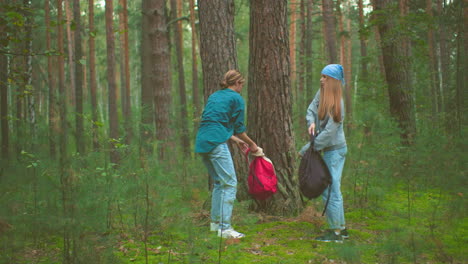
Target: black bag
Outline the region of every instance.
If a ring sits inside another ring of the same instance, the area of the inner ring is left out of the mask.
[[[304,196],[310,199],[317,198],[324,192],[327,187],[331,186],[332,182],[331,175],[327,166],[319,152],[315,151],[313,147],[314,143],[315,136],[311,134],[311,141],[309,149],[306,151],[301,160],[299,168],[299,180],[300,190],[303,195]],[[328,192],[328,196],[323,213],[324,214],[328,205],[329,200],[330,196],[330,192]]]

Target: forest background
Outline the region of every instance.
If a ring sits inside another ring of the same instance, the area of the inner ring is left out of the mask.
[[[185,0],[87,0],[1,0],[0,5],[0,99],[1,135],[0,198],[0,263],[439,263],[467,263],[468,230],[466,192],[466,62],[468,17],[466,0],[289,0]],[[193,151],[193,144],[204,101],[218,86],[223,74],[231,68],[240,69],[248,81],[242,93],[246,101],[248,134],[262,147],[275,165],[279,180],[279,192],[265,203],[254,202],[247,193],[245,156],[232,149],[240,184],[233,219],[234,226],[248,236],[242,240],[223,240],[209,232],[209,182],[205,168]],[[349,148],[342,183],[347,222],[351,237],[342,244],[322,244],[312,239],[326,227],[321,213],[321,199],[306,201],[298,189],[297,168],[299,163],[298,150],[308,140],[304,118],[307,107],[319,87],[320,70],[328,63],[341,63],[345,70],[346,134]]]

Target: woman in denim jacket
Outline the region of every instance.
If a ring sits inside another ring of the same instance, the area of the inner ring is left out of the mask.
[[[342,242],[343,238],[347,238],[348,234],[345,225],[345,221],[343,205],[343,200],[340,188],[341,186],[341,178],[347,151],[346,141],[343,128],[344,112],[344,105],[342,97],[342,86],[344,83],[344,78],[343,67],[338,64],[332,64],[325,66],[321,73],[320,84],[320,89],[316,94],[312,102],[308,107],[306,117],[309,134],[317,134],[312,147],[316,150],[323,153],[323,158],[328,167],[332,177],[332,185],[323,192],[322,197],[325,202],[330,191],[330,198],[326,213],[326,217],[329,228],[324,234],[316,238],[316,240],[326,242]],[[310,147],[310,143],[304,146],[300,152],[302,155]]]

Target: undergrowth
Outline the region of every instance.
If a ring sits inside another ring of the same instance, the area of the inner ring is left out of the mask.
[[[326,227],[320,199],[309,201],[300,216],[270,216],[249,211],[250,201],[237,202],[234,207],[233,226],[247,236],[241,240],[224,240],[209,231],[209,209],[207,205],[210,195],[207,186],[207,173],[198,157],[183,159],[176,158],[163,162],[150,155],[142,160],[133,146],[122,148],[123,163],[118,167],[106,161],[106,153],[94,152],[85,156],[71,155],[66,186],[62,181],[60,169],[56,162],[38,153],[22,153],[18,160],[10,163],[3,171],[0,188],[0,263],[12,264],[29,263],[64,263],[66,247],[74,263],[314,263],[466,263],[468,258],[465,248],[468,241],[468,224],[466,212],[466,161],[462,140],[439,137],[436,142],[431,135],[422,135],[412,147],[401,147],[397,136],[387,123],[375,121],[369,127],[363,123],[354,126],[366,128],[364,133],[355,132],[348,137],[348,153],[342,181],[342,188],[345,204],[347,227],[351,236],[343,244],[323,243],[314,240]]]

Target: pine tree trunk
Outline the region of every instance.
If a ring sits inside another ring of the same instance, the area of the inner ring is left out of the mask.
[[[200,51],[203,73],[204,95],[204,100],[206,103],[208,96],[219,89],[219,83],[227,71],[231,69],[238,69],[234,24],[234,0],[214,0],[212,1],[199,1],[200,39]],[[230,147],[233,158],[238,180],[238,188],[237,197],[240,201],[247,199],[251,196],[247,193],[246,183],[247,168],[244,154],[239,151],[238,148],[230,143]],[[209,177],[209,186],[211,186],[211,180]]]
[[[166,0],[151,0],[149,10],[154,10],[150,17],[150,24],[152,28],[150,36],[151,40],[152,54],[151,59],[152,65],[151,82],[154,86],[154,100],[156,131],[156,138],[159,144],[158,151],[158,156],[160,160],[166,160],[174,154],[169,153],[172,148],[171,141],[171,136],[173,132],[170,127],[170,116],[172,97],[171,90],[170,58],[168,33],[165,10]]]
[[[337,41],[336,36],[336,25],[333,8],[333,0],[322,0],[323,12],[324,33],[326,49],[327,53],[328,63],[338,63],[338,58],[336,44]]]
[[[465,5],[462,1],[459,1],[459,7],[457,8],[458,14],[457,37],[456,42],[457,46],[456,79],[456,104],[455,109],[458,128],[458,132],[462,137],[462,130],[463,124],[467,124],[464,119],[465,100],[464,92],[465,86],[468,82],[468,78],[465,72],[467,68],[468,37],[468,6],[465,1]]]
[[[152,76],[154,64],[152,62],[153,58],[152,51],[152,38],[151,33],[152,25],[152,15],[150,7],[152,4],[152,0],[142,0],[142,26],[141,33],[142,31],[141,50],[141,124],[140,128],[141,146],[140,145],[141,155],[147,155],[143,152],[151,152],[151,142],[154,131],[154,117],[153,98],[154,94],[153,91]]]
[[[90,93],[92,117],[92,124],[93,148],[96,152],[99,148],[98,131],[99,128],[98,123],[97,89],[96,66],[95,43],[95,37],[96,33],[94,27],[94,0],[89,0],[89,6],[88,4],[89,14],[88,13],[89,21],[89,77]]]
[[[401,130],[401,137],[403,145],[408,145],[412,144],[416,131],[413,96],[412,98],[411,82],[410,59],[407,55],[407,44],[405,38],[395,38],[394,32],[397,26],[399,14],[398,10],[392,9],[391,0],[375,0],[375,9],[380,12],[377,18],[382,22],[378,23],[379,31],[382,39],[381,43],[386,76],[390,100],[390,112],[397,121]]]
[[[74,42],[74,31],[71,30],[71,25],[73,21],[73,16],[69,2],[72,0],[64,0],[66,16],[66,28],[67,34],[68,62],[68,66],[70,82],[69,93],[67,93],[69,97],[67,100],[71,105],[75,104],[76,79],[75,76],[75,64],[73,63],[74,47],[75,43]]]
[[[343,19],[344,21],[343,13],[341,7],[341,0],[337,0],[337,12],[336,12],[338,19],[338,27],[340,39],[340,45],[339,50],[340,52],[339,63],[344,66],[345,64],[345,39],[344,24]],[[346,75],[345,78],[347,77]]]
[[[75,69],[75,102],[76,112],[75,117],[76,133],[75,137],[76,139],[77,149],[78,153],[84,154],[86,150],[85,147],[85,136],[83,124],[83,82],[84,78],[83,73],[83,65],[81,61],[83,57],[82,45],[81,30],[81,19],[80,0],[74,0],[73,2],[75,34],[74,33],[75,51],[75,57],[74,61]]]
[[[290,0],[290,21],[289,26],[290,30],[289,31],[290,53],[291,76],[291,83],[293,94],[295,93],[295,97],[293,98],[298,98],[296,91],[296,86],[297,88],[296,81],[296,36],[297,14],[297,4],[296,0]]]
[[[305,53],[306,39],[307,34],[306,29],[306,0],[300,0],[300,30],[299,34],[300,34],[299,50],[298,55],[299,53],[299,68],[297,71],[298,74],[297,81],[298,92],[296,96],[297,106],[299,111],[303,111],[304,107],[305,95],[305,88],[304,90],[305,82],[305,77],[306,71],[305,67],[306,59]],[[305,122],[302,118],[300,122],[302,128],[305,126]]]
[[[60,157],[59,161],[60,167],[60,178],[62,197],[63,217],[68,218],[70,217],[70,196],[69,187],[68,164],[67,145],[68,131],[66,118],[67,116],[67,91],[65,85],[64,48],[64,35],[62,23],[57,23],[58,30],[57,37],[58,44],[57,45],[59,54],[58,59],[58,72],[59,108],[60,123],[59,140]],[[72,246],[72,237],[69,224],[64,224],[63,233],[63,263],[72,263],[72,255],[73,251]],[[57,17],[57,21],[63,21],[63,0],[57,0],[57,6],[58,10]]]
[[[57,57],[58,69],[58,86],[59,98],[58,103],[59,107],[60,129],[59,133],[58,133],[60,141],[59,143],[60,147],[60,163],[63,165],[66,159],[67,151],[67,124],[66,120],[67,106],[66,100],[67,96],[65,84],[64,53],[64,43],[63,45],[64,38],[63,27],[61,23],[57,23],[58,28],[57,33],[57,42],[58,51],[60,55]],[[63,0],[57,0],[57,9],[58,7],[57,19],[59,22],[63,20]]]
[[[120,159],[119,155],[116,149],[115,143],[119,140],[119,132],[117,108],[117,90],[118,88],[116,83],[115,64],[116,61],[115,56],[115,40],[113,28],[113,0],[106,0],[105,3],[106,39],[107,53],[107,79],[108,83],[109,125],[109,135],[111,144],[111,148],[110,157],[112,163],[118,164]]]
[[[313,39],[313,25],[312,21],[313,17],[313,0],[307,0],[306,9],[306,13],[307,19],[306,29],[305,56],[307,59],[305,69],[306,67],[305,81],[306,79],[305,88],[306,91],[304,96],[308,99],[303,101],[305,101],[303,109],[307,109],[307,105],[309,100],[311,101],[314,95],[313,92],[313,88],[315,83],[313,80],[313,51],[312,47]]]
[[[33,20],[32,16],[33,14],[29,11],[31,8],[31,4],[29,0],[23,0],[23,6],[27,11],[25,13],[26,20],[25,23],[25,45],[24,52],[26,53],[24,57],[24,81],[25,89],[28,93],[25,93],[27,101],[27,114],[29,126],[29,133],[28,138],[30,143],[26,147],[32,152],[36,151],[34,146],[36,143],[36,104],[35,97],[37,94],[39,89],[35,89],[35,86],[33,86],[32,65],[32,48],[33,40],[32,36]]]
[[[365,27],[364,15],[363,6],[363,0],[358,0],[359,16],[359,28],[360,34],[359,32],[360,46],[360,52],[361,58],[360,56],[361,66],[361,75],[363,80],[367,80],[368,76],[367,61],[367,33]]]
[[[49,109],[48,107],[49,130],[49,152],[52,158],[55,158],[56,154],[56,147],[57,143],[55,139],[58,132],[58,126],[57,121],[58,116],[56,99],[57,101],[56,86],[54,77],[56,74],[56,70],[54,73],[54,61],[52,55],[47,55],[47,68],[48,92]],[[49,0],[45,0],[45,13],[46,35],[46,49],[51,51],[52,47],[51,45],[50,12],[50,5]]]
[[[428,29],[428,36],[427,34],[428,42],[429,68],[430,84],[430,91],[432,103],[432,115],[434,120],[438,120],[439,106],[439,102],[440,94],[439,96],[437,85],[438,87],[438,64],[436,60],[436,55],[437,53],[434,45],[435,41],[434,36],[434,31],[432,25]],[[434,20],[433,19],[432,0],[426,0],[426,13],[430,21]]]
[[[130,144],[133,133],[132,128],[132,123],[130,90],[130,74],[129,51],[128,22],[127,0],[120,0],[120,20],[119,20],[121,28],[120,27],[121,35],[121,61],[122,69],[121,74],[123,81],[121,84],[123,89],[122,90],[122,105],[123,111],[124,125],[126,133],[125,140],[126,144]]]
[[[251,2],[250,17],[250,38],[249,79],[248,83],[249,103],[248,116],[249,134],[258,145],[263,148],[266,155],[273,161],[278,179],[278,193],[270,200],[258,208],[272,214],[290,215],[301,211],[302,205],[297,180],[294,169],[296,156],[294,146],[294,138],[292,132],[292,106],[291,97],[289,53],[287,18],[287,0],[259,0]]]
[[[179,100],[180,118],[179,122],[180,126],[180,135],[181,145],[185,156],[190,156],[190,141],[188,127],[188,123],[187,102],[186,95],[185,78],[183,60],[183,46],[182,25],[182,21],[178,20],[175,24],[174,40],[176,49],[177,66],[178,72]],[[173,20],[181,16],[182,8],[181,3],[177,0],[171,0],[172,16]]]
[[[2,160],[8,162],[9,158],[9,138],[8,105],[8,59],[6,55],[0,52],[0,116],[1,136],[2,134],[1,143],[1,156]],[[7,34],[0,34],[0,46],[3,50],[7,45]],[[0,24],[0,32],[5,32],[5,26],[2,24]],[[2,6],[0,6],[0,12],[3,13],[4,11]],[[1,171],[0,174],[1,177]]]
[[[451,124],[447,117],[449,113],[449,109],[448,104],[450,95],[449,88],[450,54],[448,46],[447,33],[448,30],[446,24],[444,17],[446,16],[445,7],[442,2],[442,0],[437,0],[437,5],[439,20],[439,45],[440,51],[439,55],[441,76],[440,92],[439,90],[441,100],[440,105],[441,112],[442,112],[444,117],[443,119],[445,126],[446,130],[449,131]]]
[[[199,9],[200,31],[200,54],[202,63],[204,91],[204,102],[214,92],[218,90],[220,81],[228,70],[233,69],[238,69],[234,24],[234,0],[214,0],[212,1],[198,1]]]
[[[195,24],[196,19],[195,14],[195,9],[194,0],[190,0],[190,17],[192,36],[192,84],[193,96],[194,120],[197,120],[194,125],[194,131],[197,129],[199,122],[201,107],[199,89],[198,67],[197,56],[197,41],[198,43],[197,34],[197,30]]]

